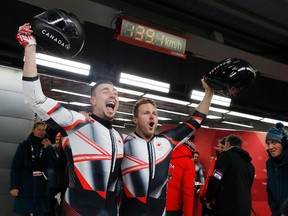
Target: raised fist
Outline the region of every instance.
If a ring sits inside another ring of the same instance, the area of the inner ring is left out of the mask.
[[[36,40],[34,36],[32,34],[33,30],[32,32],[31,25],[28,23],[23,24],[25,25],[20,26],[18,32],[16,36],[16,38],[18,41],[24,48],[31,45],[37,45]]]

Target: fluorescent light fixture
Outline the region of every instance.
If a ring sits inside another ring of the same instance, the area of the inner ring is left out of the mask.
[[[69,102],[70,105],[80,106],[85,107],[91,106],[91,104],[84,103],[78,102]]]
[[[219,116],[211,115],[207,115],[208,116],[205,118],[209,119],[221,119],[223,117]]]
[[[142,96],[145,97],[157,100],[168,102],[181,105],[185,105],[183,106],[190,104],[190,102],[186,101],[176,100],[178,99],[173,99],[166,97],[159,96],[157,95],[150,94],[146,94]]]
[[[262,117],[256,116],[254,115],[246,114],[238,112],[231,111],[226,114],[231,115],[239,117],[246,118],[254,120],[260,120],[264,118]]]
[[[114,118],[113,120],[123,121],[127,122],[132,121],[132,119],[122,118]]]
[[[134,102],[137,100],[135,99],[134,99],[123,97],[118,96],[119,101],[124,102]]]
[[[125,93],[138,96],[141,96],[146,93],[143,92],[137,91],[132,90],[119,87],[115,86],[115,87],[118,92]],[[94,86],[96,83],[97,82],[92,82],[88,85],[90,86]]]
[[[152,90],[168,93],[170,88],[170,84],[145,78],[129,74],[121,72],[119,82],[125,84],[147,89]]]
[[[116,111],[116,113],[127,115],[133,116],[133,114],[131,113],[119,111]]]
[[[173,120],[171,118],[161,117],[158,116],[158,120],[166,121],[169,120]]]
[[[251,125],[247,125],[233,122],[225,121],[221,121],[221,123],[223,123],[237,126],[249,128],[255,128]]]
[[[230,98],[220,96],[216,95],[213,95],[211,103],[214,104],[215,104],[228,107],[230,106],[231,100]],[[192,90],[191,99],[195,100],[202,101],[203,98],[205,93],[197,90]]]
[[[210,105],[209,111],[212,111],[222,113],[227,113],[230,111],[228,110],[219,108],[211,107]],[[193,103],[192,103],[188,106],[196,108],[199,104]]]
[[[58,102],[64,104],[68,104],[68,102],[64,101],[55,100]]]
[[[113,123],[112,127],[121,128],[125,128],[125,126],[119,125],[114,125]]]
[[[161,109],[157,109],[158,112],[164,112],[177,115],[185,116],[189,116],[189,114],[185,113],[176,112],[168,110]]]
[[[51,91],[62,93],[73,95],[87,98],[89,98],[92,96],[88,95],[82,94],[74,92],[68,91],[57,89],[52,88]],[[124,102],[134,102],[137,100],[135,99],[134,99],[123,97],[118,96],[119,100],[119,101]]]
[[[145,94],[144,92],[141,92],[127,89],[119,87],[115,87],[118,92],[125,93],[138,96],[141,96]]]
[[[88,76],[90,72],[90,65],[81,63],[74,61],[69,60],[56,57],[44,54],[38,53],[36,53],[36,64],[44,66],[62,70],[69,72],[78,74]]]
[[[283,123],[284,126],[288,126],[288,122],[283,121],[269,118],[264,118],[259,121],[272,124],[276,125],[275,124],[279,122]]]
[[[51,91],[62,93],[73,95],[87,98],[90,98],[90,95],[81,94],[79,93],[67,91],[63,90],[57,89],[52,88]]]

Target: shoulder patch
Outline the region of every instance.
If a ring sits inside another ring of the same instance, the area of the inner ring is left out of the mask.
[[[223,173],[222,172],[218,170],[214,170],[213,174],[212,175],[212,176],[220,181],[222,179]]]

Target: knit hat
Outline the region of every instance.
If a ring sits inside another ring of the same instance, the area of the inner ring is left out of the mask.
[[[271,140],[276,141],[280,143],[281,143],[282,139],[283,136],[281,131],[274,127],[273,127],[269,129],[266,135],[266,144],[268,140]]]
[[[269,129],[266,135],[265,141],[271,140],[276,141],[282,144],[282,145],[286,150],[287,146],[287,134],[285,130],[284,129],[284,125],[280,122],[276,124],[276,127],[273,127]]]

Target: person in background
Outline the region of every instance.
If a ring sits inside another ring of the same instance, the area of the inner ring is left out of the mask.
[[[195,170],[195,163],[191,160],[193,156],[193,151],[195,150],[195,146],[194,135],[183,144],[176,146],[172,154],[170,162],[169,175],[170,176],[168,181],[166,202],[167,216],[190,216],[193,214],[194,192]]]
[[[116,216],[118,209],[116,193],[116,184],[120,175],[121,167],[121,163],[123,156],[123,142],[122,135],[117,132],[112,126],[112,121],[119,106],[119,100],[117,91],[111,81],[103,80],[98,81],[91,89],[91,95],[90,102],[92,106],[91,120],[87,120],[83,114],[65,108],[58,102],[44,95],[41,86],[36,63],[36,40],[32,33],[31,25],[27,23],[19,28],[16,38],[24,48],[25,60],[23,68],[23,90],[24,100],[38,115],[44,121],[51,119],[66,131],[67,136],[63,138],[63,144],[68,164],[69,187],[66,190],[62,208],[63,214],[69,216],[73,215],[94,216],[103,215]]]
[[[251,188],[254,180],[255,168],[251,162],[252,160],[248,152],[242,149],[242,139],[238,136],[231,134],[225,138],[225,151],[222,152],[216,162],[214,171],[209,181],[206,193],[206,205],[208,209],[211,209],[212,202],[215,202],[215,216],[250,216],[252,209],[252,203]]]
[[[157,127],[158,121],[157,107],[153,100],[146,98],[142,98],[135,103],[133,109],[133,123],[136,125],[134,133],[130,133],[125,139],[124,144],[124,157],[121,165],[123,185],[123,190],[120,208],[120,216],[161,216],[166,214],[166,192],[167,186],[169,165],[172,151],[176,145],[184,142],[191,137],[200,126],[208,113],[214,91],[207,84],[203,79],[201,79],[202,85],[205,90],[205,94],[195,111],[187,121],[170,130],[165,131],[156,136],[155,132]]]
[[[51,143],[49,139],[45,137],[46,129],[47,125],[43,122],[36,122],[33,126],[31,132],[26,140],[19,144],[13,159],[11,167],[10,180],[10,194],[15,198],[13,208],[13,212],[27,216],[33,214],[33,216],[41,216],[45,213],[49,212],[49,190],[47,178],[47,167],[53,165],[53,161],[49,151],[48,152],[48,147]]]
[[[202,204],[202,216],[214,216],[214,209],[211,205],[212,209],[208,209],[206,206],[206,193],[210,178],[214,171],[214,169],[217,159],[220,155],[225,149],[225,139],[226,139],[225,137],[220,140],[215,148],[216,152],[216,157],[215,155],[211,155],[214,157],[210,157],[211,163],[210,167],[207,174],[204,185],[200,188],[200,200]]]
[[[267,152],[269,156],[268,160],[266,161],[267,177],[267,188],[268,202],[273,216],[281,216],[280,210],[281,206],[288,198],[288,153],[287,149],[288,149],[287,133],[284,129],[284,125],[281,123],[277,123],[276,126],[269,129],[266,135],[265,141],[267,145]]]
[[[200,189],[200,185],[203,185],[205,181],[203,167],[201,163],[199,161],[200,153],[196,151],[194,151],[193,156],[193,158],[192,158],[195,164],[195,192],[198,193],[199,193]]]
[[[50,213],[45,215],[48,216],[59,216],[61,215],[62,207],[62,203],[67,185],[67,161],[62,145],[62,137],[60,133],[57,133],[55,137],[55,143],[51,145],[48,146],[48,148],[51,152],[51,156],[52,155],[55,162],[53,167],[49,167],[48,170],[48,179],[50,191]]]

